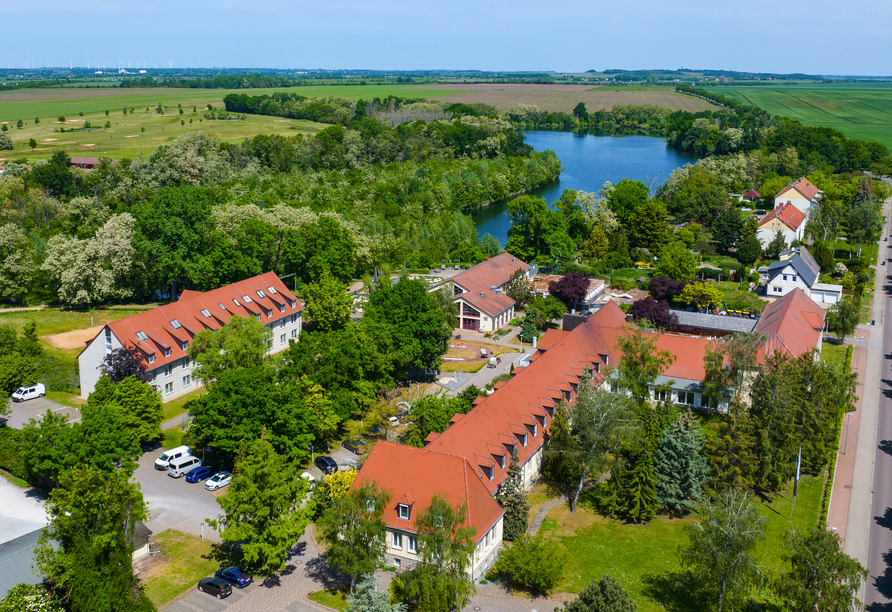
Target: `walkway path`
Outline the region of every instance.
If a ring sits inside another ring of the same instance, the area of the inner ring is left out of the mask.
[[[530,523],[527,533],[534,536],[537,534],[548,512],[552,509],[568,501],[568,493],[561,496],[542,505],[537,511]]]

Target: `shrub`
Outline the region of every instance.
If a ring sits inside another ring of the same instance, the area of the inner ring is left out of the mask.
[[[21,431],[4,425],[0,425],[0,469],[4,469],[16,477],[25,478],[25,468],[23,460],[19,454],[18,447],[19,441],[21,437]]]
[[[510,576],[511,583],[534,593],[548,594],[555,589],[563,576],[567,558],[566,552],[560,544],[539,535],[535,537],[525,534],[510,547],[503,549],[496,564],[497,572]]]

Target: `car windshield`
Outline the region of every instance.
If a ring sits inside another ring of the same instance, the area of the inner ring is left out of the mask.
[[[164,454],[162,454],[159,458],[160,461],[167,461],[168,459],[168,455]]]
[[[18,394],[22,394],[26,391],[25,390],[24,388],[20,388],[15,392]]]

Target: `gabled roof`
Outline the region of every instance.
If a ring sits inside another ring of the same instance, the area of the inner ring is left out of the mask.
[[[392,498],[384,513],[385,523],[390,527],[412,533],[416,532],[414,522],[418,512],[428,507],[434,494],[442,493],[453,506],[465,501],[468,505],[467,524],[476,530],[474,541],[479,541],[504,513],[483,482],[479,474],[464,457],[449,455],[378,440],[351,486],[356,488],[366,481],[375,481],[383,488],[391,490]],[[399,503],[410,505],[409,520],[400,519],[396,509]]]
[[[743,194],[744,199],[745,198],[760,198],[761,196],[756,190],[752,189]]]
[[[796,231],[805,219],[805,214],[797,208],[791,202],[787,202],[778,206],[771,212],[765,215],[759,223],[760,228],[774,219],[778,219],[780,221],[792,231]]]
[[[462,272],[451,279],[453,283],[467,291],[456,297],[464,300],[488,315],[495,315],[512,306],[515,301],[503,293],[499,296],[491,287],[499,287],[508,281],[511,275],[518,269],[527,270],[530,266],[506,252],[478,264],[468,270]]]
[[[224,325],[234,316],[259,316],[261,323],[277,320],[301,311],[304,307],[272,271],[207,292],[185,291],[178,301],[113,322],[107,325],[122,344],[139,348],[145,361],[143,365],[151,370],[188,355],[188,346],[183,350],[182,342],[191,343],[193,336],[205,329],[218,329]],[[154,354],[156,359],[148,366],[148,356]],[[284,313],[280,312],[280,304],[285,306]],[[170,350],[170,356],[165,357],[165,350]],[[250,298],[250,303],[244,299],[245,294]],[[276,293],[269,291],[271,286]],[[105,332],[100,331],[97,337]]]
[[[768,306],[763,312],[754,330],[767,336],[768,342],[761,355],[774,350],[782,350],[795,358],[816,347],[823,327],[825,314],[824,310],[819,306],[801,290],[797,288]]]
[[[801,277],[808,287],[812,287],[817,279],[820,272],[820,267],[805,247],[800,247],[796,253],[790,258],[775,262],[769,266],[768,270],[769,282],[789,266],[792,266]]]
[[[780,197],[791,188],[795,189],[799,193],[807,200],[812,201],[819,194],[820,190],[807,179],[803,177],[796,181],[787,185],[774,197]]]

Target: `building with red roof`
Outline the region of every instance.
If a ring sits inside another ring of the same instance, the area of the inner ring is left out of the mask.
[[[528,271],[530,267],[526,264],[507,252],[486,260],[459,274],[451,279],[454,295],[459,308],[458,328],[462,329],[483,332],[495,331],[509,322],[514,316],[516,302],[504,293],[503,288],[511,276],[518,270]]]
[[[803,177],[798,180],[790,183],[778,192],[775,197],[775,208],[785,203],[789,202],[807,216],[810,208],[816,204],[823,194],[823,192],[805,178]]]
[[[771,304],[764,310],[754,331],[766,336],[767,342],[761,353],[763,357],[765,353],[779,350],[792,357],[797,357],[812,349],[819,354],[821,349],[826,312],[801,289],[796,288]]]
[[[759,221],[757,236],[763,246],[767,246],[775,237],[777,232],[781,232],[787,244],[791,244],[795,240],[801,240],[805,227],[806,214],[789,201],[778,206]]]
[[[275,353],[288,347],[291,340],[297,340],[301,330],[303,306],[273,271],[206,292],[184,291],[178,301],[106,324],[78,356],[81,396],[85,398],[92,392],[101,375],[100,367],[105,356],[114,349],[123,347],[135,349],[154,386],[162,392],[162,398],[166,401],[193,390],[199,386],[192,376],[193,367],[188,355],[188,348],[196,334],[206,329],[215,330],[223,326],[233,317],[254,316],[272,330],[270,352]]]

